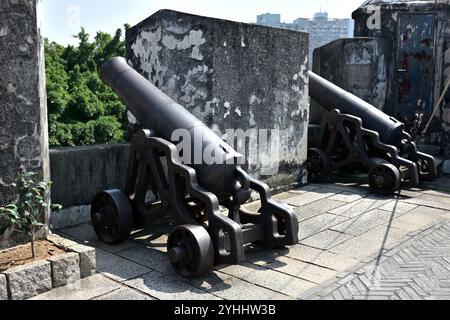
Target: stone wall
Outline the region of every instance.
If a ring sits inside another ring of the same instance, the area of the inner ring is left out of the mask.
[[[386,46],[384,40],[379,38],[352,38],[337,40],[315,50],[314,54],[313,71],[317,74],[328,80],[347,91],[352,93],[367,102],[384,111],[386,101],[387,85],[387,69]],[[313,123],[320,123],[320,114],[318,114],[316,106],[311,105],[311,118]]]
[[[47,115],[43,45],[38,18],[39,1],[33,0],[1,0],[0,5],[0,115],[0,190],[2,204],[11,201],[15,196],[7,191],[6,186],[11,183],[21,171],[34,171],[39,173],[43,179],[48,181],[49,177]],[[10,246],[20,238],[14,237],[8,232],[0,237],[0,248]]]
[[[247,153],[259,157],[247,170],[255,177],[266,181],[273,187],[283,187],[305,181],[306,173],[303,166],[306,159],[307,147],[307,127],[309,116],[308,77],[308,35],[304,33],[233,22],[186,14],[163,9],[129,30],[126,35],[127,59],[129,64],[172,98],[186,108],[212,128],[219,129],[223,134],[228,129],[241,129],[245,131],[252,129],[277,129],[280,133],[279,169],[278,174],[265,175],[263,160],[269,155],[247,146]]]
[[[450,77],[450,48],[449,44],[450,38],[450,6],[447,0],[410,1],[400,0],[382,1],[374,0],[367,1],[352,14],[355,21],[355,37],[374,37],[386,39],[386,56],[389,61],[387,73],[388,79],[387,106],[395,106],[397,102],[397,85],[399,81],[398,71],[399,67],[395,63],[399,44],[402,40],[398,38],[398,27],[401,14],[408,13],[414,14],[421,13],[435,13],[436,17],[436,37],[434,45],[435,49],[434,61],[436,61],[435,69],[430,73],[434,74],[432,95],[433,105],[436,104],[442,92],[447,79]],[[440,145],[443,152],[450,156],[450,112],[450,93],[447,93],[447,97],[445,102],[441,109],[437,113],[427,138],[427,142]],[[367,23],[373,14],[373,11],[368,12],[368,8],[372,10],[375,8],[380,8],[380,28],[369,28]],[[426,97],[423,99],[428,99],[431,97]]]
[[[52,187],[52,200],[66,207],[89,204],[97,192],[110,188],[123,188],[125,184],[126,173],[128,165],[129,151],[130,147],[129,144],[113,144],[109,145],[101,145],[71,148],[64,148],[52,149],[50,153],[51,175],[53,184]]]
[[[450,158],[450,140],[450,86],[445,95],[442,110],[442,123],[445,134],[442,145],[447,147],[442,150],[446,157],[446,158]],[[448,26],[445,30],[445,44],[443,54],[443,68],[442,66],[443,74],[441,87],[444,89],[450,80],[450,22],[447,22]]]

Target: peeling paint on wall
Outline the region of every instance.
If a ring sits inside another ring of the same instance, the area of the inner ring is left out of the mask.
[[[170,50],[184,50],[192,48],[191,58],[195,60],[201,61],[203,60],[203,56],[200,51],[200,46],[207,41],[203,38],[203,32],[200,30],[191,30],[188,35],[186,35],[181,41],[175,37],[171,35],[165,35],[162,39],[162,43]]]
[[[163,81],[163,76],[165,72],[164,68],[161,65],[160,56],[161,47],[159,44],[162,38],[161,28],[158,27],[155,31],[144,31],[140,33],[135,42],[131,48],[134,52],[134,56],[140,60],[140,64],[147,70],[147,75],[148,79],[154,83],[161,82]]]
[[[164,9],[127,31],[127,59],[133,67],[146,76],[159,88],[186,108],[210,127],[224,132],[228,129],[241,129],[245,132],[250,129],[280,130],[280,145],[281,173],[273,180],[278,184],[296,181],[303,181],[304,172],[303,165],[306,159],[307,124],[309,116],[308,77],[308,38],[306,34],[190,15]],[[264,170],[262,162],[245,169],[256,178],[261,178],[261,174]]]

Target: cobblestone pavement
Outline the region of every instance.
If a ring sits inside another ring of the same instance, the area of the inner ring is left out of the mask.
[[[314,289],[315,293],[310,295],[308,299],[333,300],[363,299],[388,300],[450,300],[450,221],[440,223],[421,233],[405,243],[376,259],[360,269],[331,284],[323,284],[322,288]]]
[[[450,193],[436,191],[434,186],[402,192],[402,196],[382,197],[369,194],[367,187],[353,184],[324,184],[311,185],[273,197],[293,207],[299,219],[299,244],[291,247],[274,251],[252,248],[247,251],[247,262],[238,266],[219,266],[200,279],[191,280],[182,278],[175,274],[168,261],[165,247],[170,226],[165,220],[149,229],[135,232],[129,241],[114,247],[99,243],[90,225],[82,225],[58,231],[66,237],[97,248],[97,275],[83,280],[70,286],[59,288],[39,296],[34,299],[134,299],[189,299],[193,300],[210,299],[239,299],[268,300],[337,298],[342,299],[391,298],[396,299],[448,297],[449,280],[450,212]],[[258,202],[248,205],[249,210],[259,210]]]

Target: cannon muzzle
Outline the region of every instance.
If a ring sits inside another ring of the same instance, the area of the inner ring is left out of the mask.
[[[312,98],[323,107],[329,111],[334,109],[338,109],[345,113],[362,119],[363,126],[368,129],[379,133],[381,142],[400,147],[403,136],[404,128],[404,124],[394,118],[390,117],[374,106],[368,103],[356,96],[348,92],[310,71],[309,74],[309,85],[310,97]]]

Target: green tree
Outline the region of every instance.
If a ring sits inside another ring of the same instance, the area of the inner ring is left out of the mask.
[[[125,107],[112,90],[101,81],[98,71],[103,63],[113,56],[125,56],[125,48],[122,29],[118,29],[114,35],[99,31],[91,42],[88,32],[84,28],[74,37],[79,41],[77,46],[69,45],[65,47],[54,42],[45,41],[46,74],[47,80],[48,113],[50,142],[50,146],[75,146],[122,142],[125,136],[126,120]],[[125,31],[130,25],[124,25]]]

